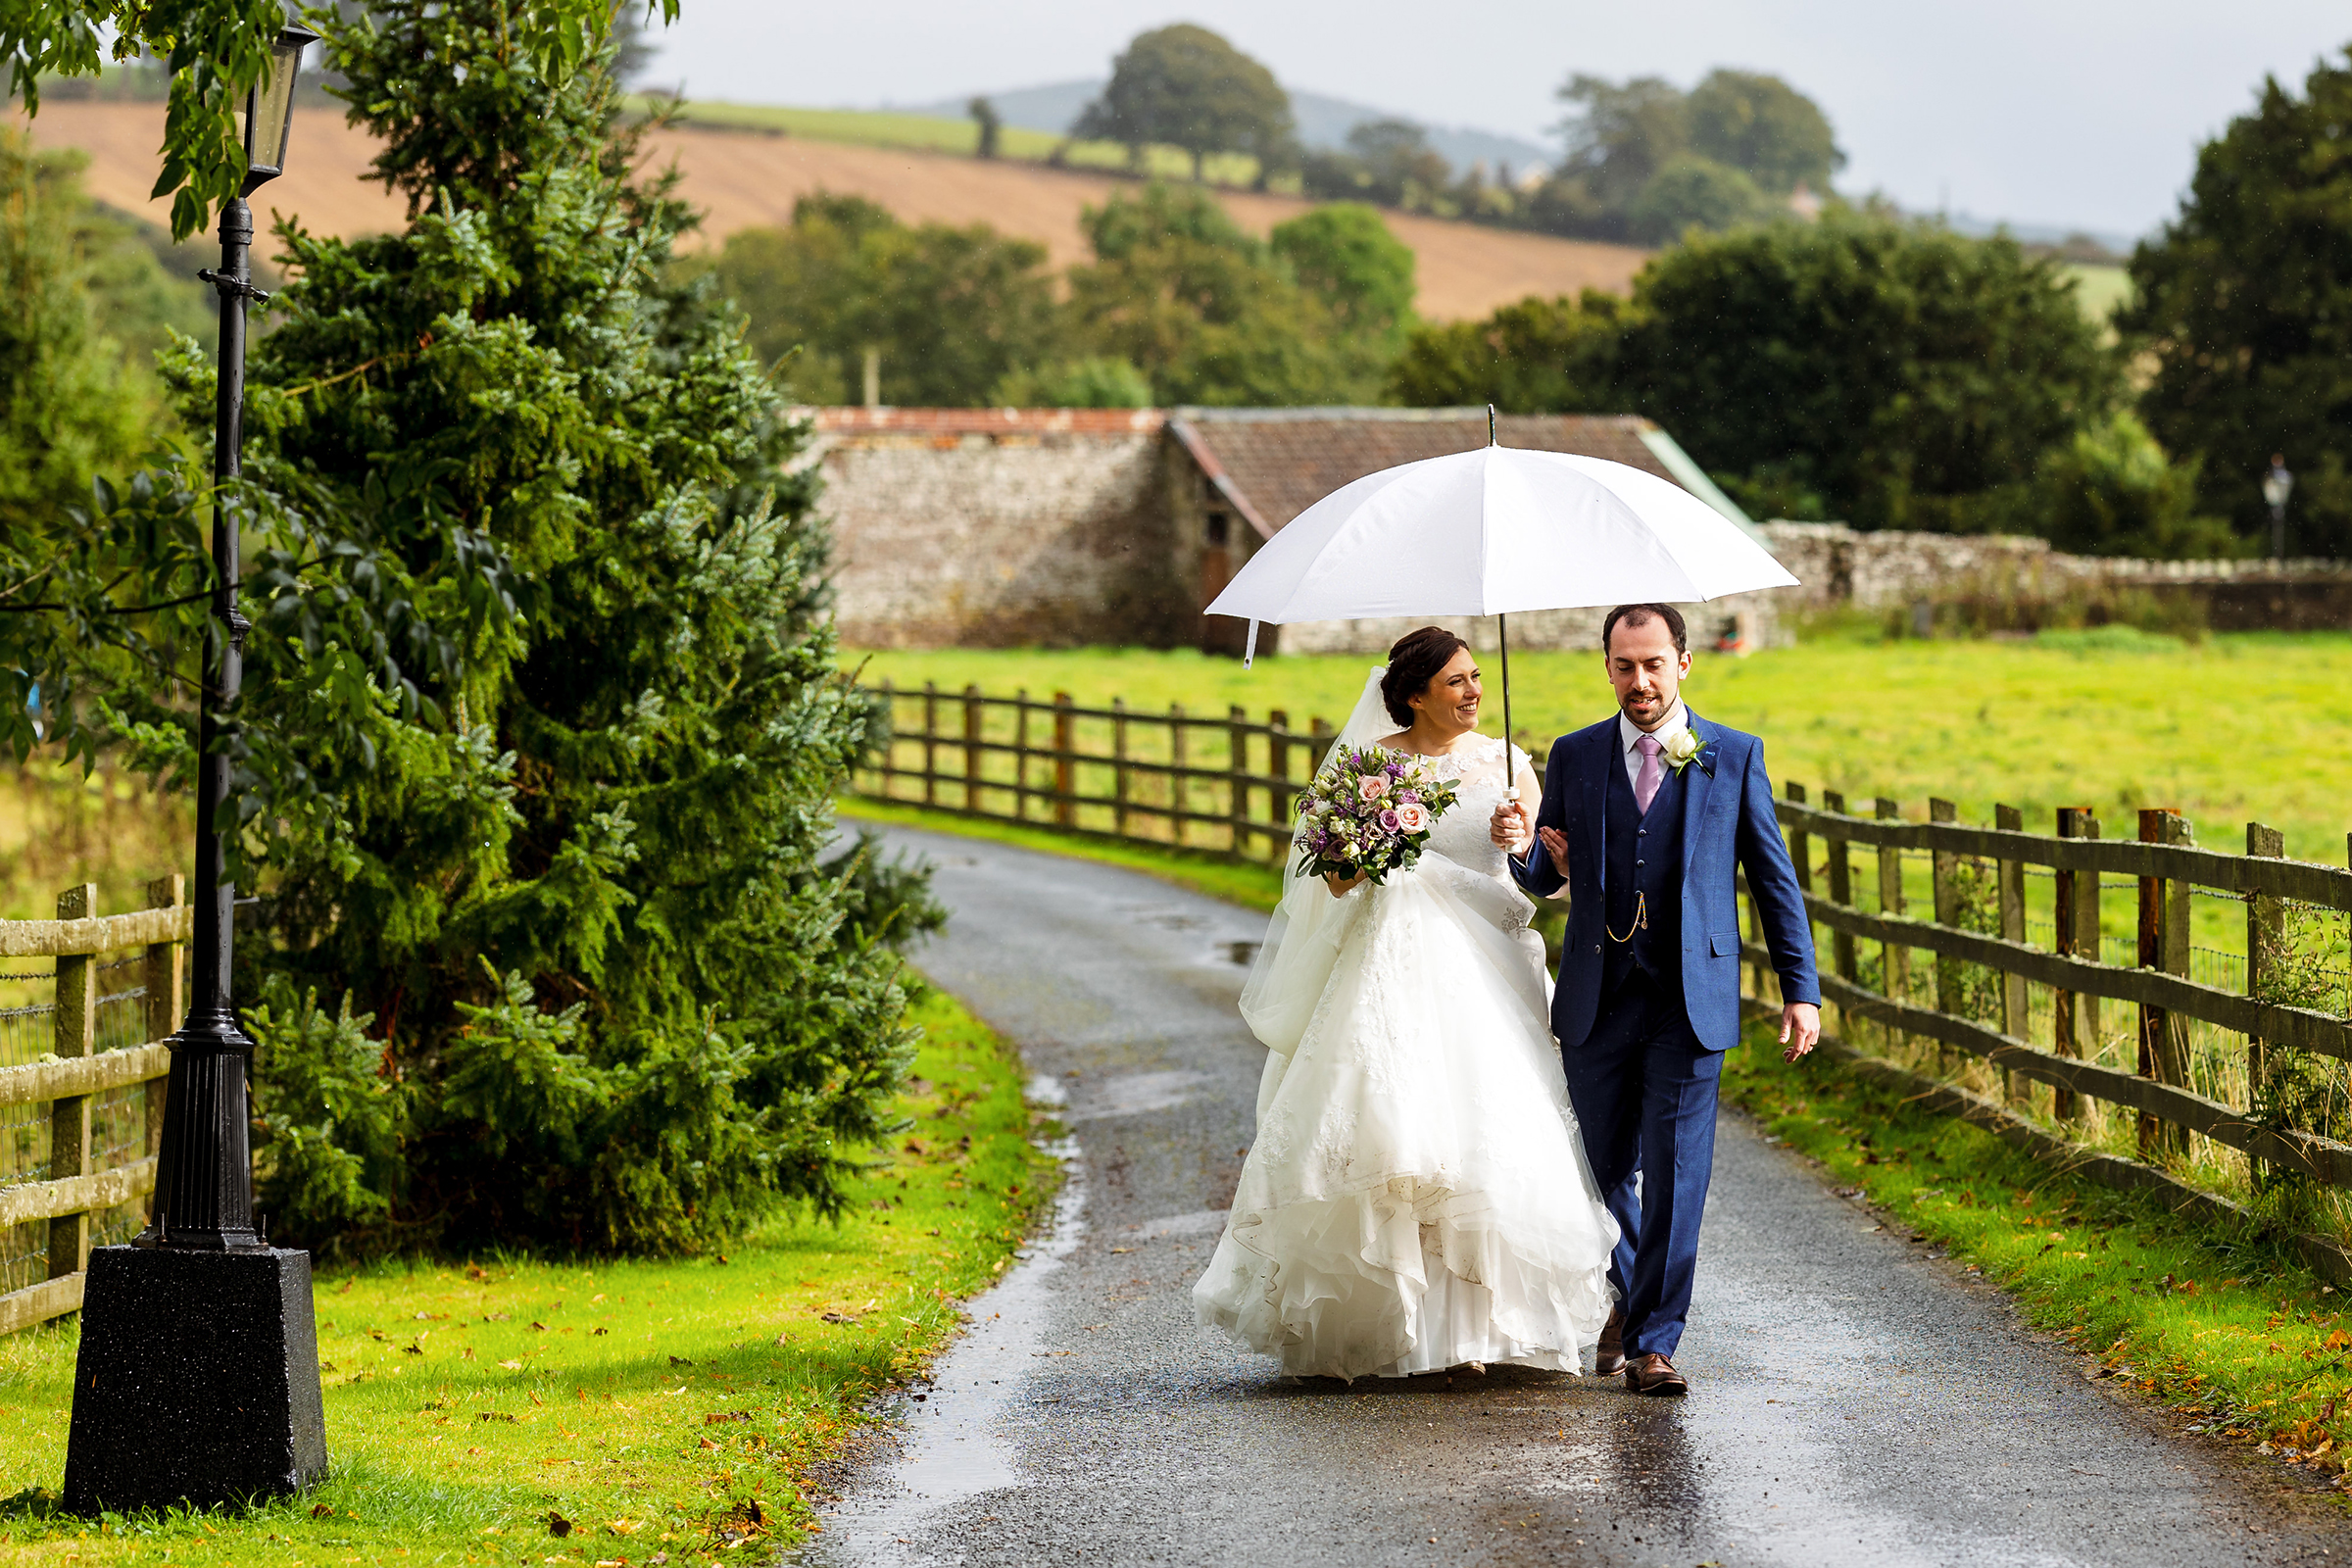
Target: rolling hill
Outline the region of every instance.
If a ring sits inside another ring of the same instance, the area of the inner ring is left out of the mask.
[[[753,112],[772,128],[721,124],[723,106],[710,106],[701,123],[676,126],[652,138],[652,157],[682,169],[685,196],[709,213],[705,234],[718,239],[741,228],[785,222],[798,196],[820,189],[865,195],[909,221],[983,222],[1044,243],[1055,268],[1089,258],[1080,227],[1081,210],[1133,183],[1112,172],[1005,160],[988,162],[915,145],[869,145],[793,130],[778,114],[850,120],[830,112]],[[1438,321],[1478,317],[1530,294],[1550,296],[1592,288],[1624,293],[1648,253],[1627,246],[1575,241],[1390,212],[1386,221],[1418,258],[1420,313]],[[274,210],[296,217],[314,232],[355,234],[397,228],[406,217],[402,201],[364,179],[374,146],[333,110],[297,110],[288,173],[260,192],[261,217]],[[38,145],[82,148],[90,161],[85,182],[94,196],[121,210],[164,221],[168,204],[150,201],[162,127],[162,104],[50,101],[29,126]],[[1244,227],[1260,234],[1313,205],[1299,198],[1219,189],[1215,194]],[[826,126],[838,137],[858,128]]]

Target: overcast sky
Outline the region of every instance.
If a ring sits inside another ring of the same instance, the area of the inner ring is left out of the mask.
[[[2266,73],[2298,86],[2316,59],[2352,43],[2352,9],[2339,0],[1983,0],[1927,7],[1894,0],[1656,0],[1599,5],[1584,0],[1491,0],[1480,6],[1378,0],[1202,0],[1174,7],[1157,0],[860,0],[857,5],[802,6],[767,0],[685,0],[653,79],[683,81],[691,97],[761,103],[871,107],[1102,75],[1129,36],[1148,27],[1184,20],[1210,26],[1270,67],[1284,83],[1437,121],[1544,139],[1560,111],[1551,94],[1571,73],[1662,75],[1687,87],[1718,64],[1779,74],[1824,105],[1851,161],[1839,188],[1885,191],[1908,208],[2138,235],[2172,214],[2199,142],[2248,108]]]

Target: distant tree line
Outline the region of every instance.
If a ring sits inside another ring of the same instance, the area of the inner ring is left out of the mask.
[[[930,406],[1057,405],[1138,407],[1155,402],[1252,405],[1379,401],[1389,368],[1413,325],[1414,257],[1368,206],[1331,203],[1277,226],[1265,240],[1247,234],[1205,190],[1151,184],[1084,214],[1093,259],[1055,277],[1041,244],[1001,234],[988,225],[906,224],[864,198],[817,193],[799,201],[788,226],[736,231],[707,266],[749,316],[751,341],[795,399],[839,404],[860,391],[866,355],[876,356],[883,401]]]
[[[2325,152],[2352,142],[2352,53],[2313,69],[2301,90],[2269,79],[2253,108],[2202,148],[2179,216],[2132,257],[2132,296],[2104,334],[2082,317],[2058,256],[2031,256],[2009,239],[1968,240],[1936,224],[1836,204],[1815,223],[1780,221],[1687,237],[1644,269],[1629,302],[1601,296],[1517,303],[1482,320],[1423,328],[1392,370],[1391,393],[1403,402],[1642,413],[1658,419],[1743,504],[1766,514],[1842,518],[1861,526],[2035,533],[2073,551],[2168,557],[2249,555],[2266,549],[2271,521],[2259,483],[2276,453],[2296,476],[2285,526],[2288,555],[2352,556],[2352,159]],[[1656,110],[1646,99],[1611,111],[1620,120]]]
[[[1554,170],[1455,169],[1430,145],[1423,126],[1396,118],[1354,126],[1341,149],[1308,149],[1299,141],[1287,95],[1269,70],[1209,29],[1182,24],[1142,33],[1114,60],[1111,79],[1069,129],[1073,138],[1123,142],[1137,164],[1152,144],[1178,148],[1191,156],[1197,180],[1210,154],[1237,154],[1254,161],[1257,186],[1292,185],[1321,200],[1349,200],[1576,236],[1659,245],[1692,226],[1721,230],[1782,212],[1801,189],[1824,199],[1845,158],[1820,106],[1776,75],[1718,69],[1688,93],[1654,76],[1617,83],[1582,74],[1570,78],[1558,95],[1578,111],[1560,125],[1566,155]]]

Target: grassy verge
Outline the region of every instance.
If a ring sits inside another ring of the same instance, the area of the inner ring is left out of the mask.
[[[811,1466],[839,1446],[874,1391],[918,1369],[956,1331],[959,1299],[1000,1274],[1054,1179],[1051,1163],[1033,1147],[1020,1064],[1004,1045],[952,1001],[932,993],[916,1008],[926,1034],[904,1108],[914,1123],[858,1188],[843,1223],[777,1222],[720,1257],[583,1264],[503,1256],[467,1263],[391,1264],[320,1277],[317,1300],[332,1479],[301,1497],[246,1511],[71,1519],[52,1513],[49,1494],[62,1479],[76,1330],[72,1322],[0,1340],[0,1564],[595,1563],[712,1563],[738,1544],[770,1550],[819,1528],[802,1491]]]
[[[1281,873],[1273,866],[1238,863],[1208,852],[1149,848],[1111,841],[1091,839],[997,819],[971,817],[877,801],[867,797],[843,797],[836,805],[844,821],[906,826],[1090,859],[1144,872],[1180,886],[1250,908],[1271,911],[1281,896]]]
[[[1818,1161],[1840,1187],[1864,1197],[1918,1240],[1937,1246],[2020,1298],[2032,1320],[2098,1358],[2105,1373],[2172,1405],[2197,1429],[2245,1443],[2347,1486],[2345,1446],[2352,1443],[2352,1328],[2342,1298],[2276,1248],[2167,1214],[2149,1200],[2078,1181],[2028,1159],[1978,1128],[1914,1108],[1887,1091],[1838,1074],[1834,1063],[1784,1064],[1761,1023],[1726,1064],[1722,1092],[1790,1147]]]

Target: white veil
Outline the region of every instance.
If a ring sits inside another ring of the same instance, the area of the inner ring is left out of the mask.
[[[1284,892],[1241,995],[1239,1010],[1255,1035],[1273,1052],[1286,1058],[1296,1049],[1325,989],[1349,921],[1365,891],[1360,887],[1336,900],[1319,877],[1299,877],[1295,844],[1284,867]],[[1333,768],[1341,747],[1361,748],[1399,728],[1388,711],[1380,689],[1387,665],[1371,666],[1362,693],[1318,771],[1318,779]]]

